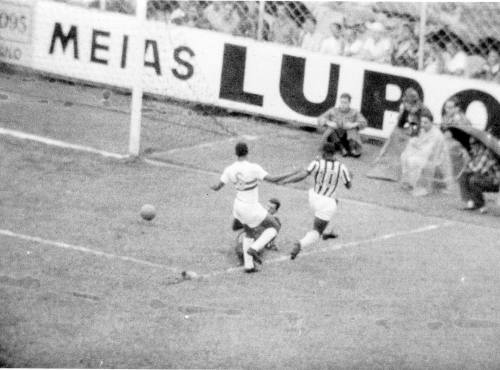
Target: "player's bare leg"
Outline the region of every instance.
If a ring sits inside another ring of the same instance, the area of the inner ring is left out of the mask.
[[[302,248],[307,247],[319,241],[320,236],[326,228],[328,224],[328,221],[320,219],[316,217],[314,219],[313,230],[308,231],[304,237],[299,241],[295,242],[291,254],[291,259],[294,260],[300,252]]]
[[[278,231],[273,227],[271,227],[264,230],[260,237],[254,242],[248,250],[247,253],[252,256],[257,263],[261,264],[262,262],[260,258],[259,253],[267,244],[277,236]]]
[[[254,257],[254,260],[258,263],[262,263],[260,257],[259,252],[277,236],[280,226],[278,222],[273,218],[268,215],[261,223],[259,226],[265,229],[262,233],[255,241],[248,250],[248,254]]]
[[[330,221],[325,229],[321,235],[321,238],[324,240],[333,239],[338,237],[338,234],[334,232],[333,228],[331,225],[331,219]],[[338,199],[334,199],[338,206],[339,201],[338,200]]]
[[[249,238],[245,235],[243,238],[243,252],[244,268],[245,272],[250,273],[255,272],[257,271],[254,264],[254,260],[253,256],[248,253],[248,251],[250,247],[253,243],[253,239]]]

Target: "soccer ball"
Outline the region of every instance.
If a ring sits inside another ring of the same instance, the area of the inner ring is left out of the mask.
[[[107,89],[105,89],[102,94],[104,100],[108,100],[109,99],[111,95],[111,91]]]
[[[142,206],[140,213],[141,217],[145,220],[150,221],[155,218],[156,214],[156,211],[154,206],[149,204],[146,204]]]
[[[182,271],[181,275],[184,280],[191,280],[198,279],[199,277],[199,276],[196,272],[192,271],[184,270],[186,271]]]

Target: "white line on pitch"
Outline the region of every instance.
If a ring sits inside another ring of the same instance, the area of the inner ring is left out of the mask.
[[[337,244],[332,244],[325,247],[317,248],[312,247],[312,249],[301,252],[298,256],[298,258],[341,249],[358,246],[371,243],[392,239],[400,236],[404,236],[421,233],[452,225],[455,223],[450,221],[439,225],[433,224],[410,230],[391,233],[386,234],[372,238]],[[209,278],[224,274],[231,273],[238,271],[242,271],[244,267],[238,266],[240,267],[234,267],[227,269],[199,275],[202,278]],[[290,255],[283,255],[275,258],[263,261],[263,264],[270,264],[290,261]]]
[[[107,157],[118,159],[123,159],[130,158],[130,156],[111,152],[104,151],[94,148],[52,139],[45,137],[26,133],[19,131],[3,128],[0,127],[0,135],[5,135],[14,137],[43,143],[47,145],[87,152],[101,155]],[[210,170],[206,170],[181,164],[176,164],[153,159],[144,158],[144,162],[148,164],[161,167],[172,168],[180,170],[209,175],[219,175],[219,172]],[[344,198],[338,198],[343,202],[369,207],[393,208],[386,206],[364,201]],[[305,192],[305,189],[301,189],[289,186],[286,188],[296,191]],[[409,211],[401,210],[400,211],[408,212]],[[482,225],[474,225],[478,227]]]
[[[158,160],[153,159],[149,159],[145,158],[147,159],[143,159],[144,162],[151,165],[161,167],[171,168],[178,169],[178,170],[191,172],[198,173],[206,175],[219,175],[219,173],[214,171],[206,170],[201,169],[184,165],[167,162],[165,162]]]
[[[239,137],[236,137],[220,140],[208,142],[191,146],[176,148],[169,150],[161,152],[154,153],[153,158],[158,155],[166,155],[193,149],[208,148],[221,144],[234,142],[240,140],[254,141],[259,137],[250,135],[243,135]]]
[[[82,151],[101,155],[105,157],[109,157],[117,159],[125,159],[130,157],[127,155],[123,155],[111,152],[102,151],[95,148],[69,143],[40,136],[25,133],[20,131],[12,130],[0,127],[0,135],[5,135],[14,137],[43,143],[48,145]],[[219,173],[215,171],[202,169],[181,164],[177,164],[166,162],[159,160],[145,158],[144,162],[151,165],[168,168],[175,168],[175,169],[208,175],[219,175]],[[342,202],[359,205],[367,207],[372,207],[391,208],[389,207],[368,202],[344,198],[339,198]],[[306,190],[288,186],[286,188],[296,191],[303,192]]]
[[[180,273],[182,270],[176,268],[163,265],[127,256],[122,256],[96,250],[81,246],[73,245],[62,242],[43,239],[39,237],[31,236],[23,234],[15,233],[9,230],[0,229],[0,235],[28,241],[40,244],[47,245],[64,249],[74,250],[77,251],[98,256],[130,262],[146,266],[168,270],[175,273]]]
[[[0,127],[0,135],[4,135],[26,140],[34,141],[53,146],[87,152],[101,155],[107,157],[118,159],[124,159],[128,157],[127,155],[123,155],[111,152],[109,152],[86,146],[75,144],[68,143],[63,141],[47,138],[42,136],[25,133],[21,131],[13,130]]]

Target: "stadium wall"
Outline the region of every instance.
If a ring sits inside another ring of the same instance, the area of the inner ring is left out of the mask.
[[[436,118],[440,116],[445,100],[457,95],[466,106],[468,116],[478,128],[491,127],[500,134],[500,86],[491,83],[454,77],[428,74],[408,69],[375,64],[347,58],[328,56],[278,44],[266,43],[209,31],[168,25],[160,22],[144,22],[146,41],[142,83],[145,92],[227,108],[233,110],[314,126],[317,116],[336,103],[338,96],[345,91],[352,95],[354,107],[359,108],[369,121],[369,127],[363,133],[377,137],[387,137],[395,123],[402,92],[407,87],[415,87],[421,94]],[[126,15],[76,7],[48,1],[13,1],[0,0],[0,11],[5,14],[0,25],[0,61],[25,66],[35,70],[86,81],[126,88],[132,88],[130,52],[140,44],[134,34],[135,17]]]

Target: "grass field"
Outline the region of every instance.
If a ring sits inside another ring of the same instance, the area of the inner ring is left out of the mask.
[[[233,189],[225,189],[215,194],[208,189],[225,166],[233,160],[233,146],[240,137],[249,141],[252,158],[274,174],[303,166],[315,155],[319,134],[242,116],[213,114],[216,119],[201,110],[175,104],[148,101],[145,110],[141,160],[116,159],[0,134],[0,365],[17,367],[116,368],[287,368],[498,369],[500,365],[500,240],[499,218],[493,214],[470,214],[459,211],[460,202],[457,193],[412,199],[394,183],[374,181],[364,177],[380,147],[368,145],[361,160],[344,160],[354,174],[354,189],[340,191],[340,207],[333,225],[341,238],[316,245],[292,262],[288,257],[292,242],[308,230],[312,217],[308,209],[305,183],[290,187],[262,185],[260,198],[279,197],[283,205],[279,215],[284,225],[278,241],[279,252],[268,252],[259,274],[245,275],[232,252],[234,236],[230,230]],[[109,107],[99,104],[101,90],[2,73],[0,93],[1,127],[125,155],[128,141],[128,97],[115,94]],[[159,216],[151,222],[142,221],[137,213],[144,203],[155,204]],[[180,271],[195,271],[201,278],[183,281]]]

